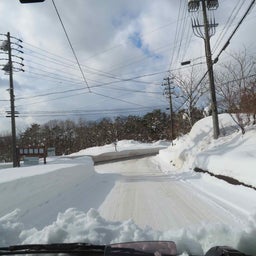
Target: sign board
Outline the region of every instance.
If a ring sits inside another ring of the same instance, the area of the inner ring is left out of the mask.
[[[24,159],[24,165],[28,166],[29,164],[29,166],[34,165],[38,165],[39,163],[39,157],[34,157],[24,156],[23,161]]]
[[[45,147],[36,147],[32,148],[28,147],[29,148],[17,148],[18,164],[19,167],[20,165],[20,161],[22,157],[24,160],[24,161],[28,161],[29,164],[31,162],[30,166],[33,162],[33,164],[37,164],[39,163],[39,158],[44,158],[44,164],[46,164],[46,160],[47,152]],[[25,160],[26,158],[29,158],[29,160]],[[36,160],[37,158],[38,160]]]
[[[55,147],[51,147],[47,148],[47,156],[56,156],[55,149]]]

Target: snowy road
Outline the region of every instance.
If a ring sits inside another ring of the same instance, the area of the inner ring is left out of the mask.
[[[230,202],[230,196],[227,200],[227,204],[223,198],[228,190],[232,191],[234,187],[228,184],[222,192],[219,187],[211,187],[211,191],[218,190],[219,196],[209,196],[209,193],[202,188],[197,188],[196,181],[201,179],[201,175],[190,172],[184,175],[165,175],[158,169],[157,165],[152,162],[152,158],[144,158],[96,166],[96,171],[100,173],[112,173],[121,174],[121,178],[116,181],[115,185],[99,209],[102,216],[109,220],[117,220],[122,221],[132,218],[139,226],[144,227],[148,225],[158,230],[166,230],[197,225],[203,222],[207,224],[222,223],[233,225],[237,225],[246,219],[247,212]],[[237,191],[241,195],[241,191]]]
[[[87,156],[78,158],[61,158],[46,166],[28,167],[1,170],[0,189],[0,218],[18,209],[18,219],[28,228],[42,228],[56,221],[58,214],[65,212],[70,207],[86,213],[92,208],[98,210],[103,217],[111,221],[124,221],[132,218],[136,224],[142,228],[150,225],[153,229],[163,231],[210,224],[227,224],[232,227],[245,224],[256,211],[256,198],[254,190],[240,186],[234,186],[205,174],[196,173],[192,171],[176,173],[166,175],[160,170],[154,157],[149,157],[99,165],[93,167],[92,162]]]

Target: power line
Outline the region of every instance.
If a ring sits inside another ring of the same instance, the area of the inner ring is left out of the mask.
[[[235,6],[232,11],[223,29],[215,43],[215,46],[213,48],[213,53],[215,53],[215,52],[220,44],[220,43],[227,34],[228,30],[230,29],[236,18],[239,12],[242,8],[242,7],[245,3],[245,1],[244,0],[240,0],[238,4],[235,4]]]
[[[56,80],[65,82],[69,83],[73,83],[74,85],[74,81],[73,79],[67,79],[59,77],[57,77],[56,78],[56,74],[52,73],[49,72],[48,75],[46,71],[46,73],[42,73],[34,72],[29,70],[25,72],[30,73],[38,76],[41,77],[45,78],[46,77]],[[82,85],[83,81],[78,81],[77,79],[77,83],[75,83],[76,84],[81,83]],[[55,76],[52,76],[51,74],[55,75]]]
[[[87,70],[91,73],[96,75],[105,77],[113,79],[120,81],[126,81],[127,79],[120,77],[119,77],[108,72],[106,72],[90,67],[83,65],[80,66],[84,67],[91,70]],[[50,58],[50,62],[55,63],[53,64],[63,65],[65,67],[74,69],[74,67],[69,65],[71,64],[70,63],[68,64],[55,59],[56,58]],[[49,63],[48,56],[43,55],[41,56],[45,56],[45,58],[39,58],[47,61]],[[143,83],[147,83],[142,81],[137,81],[133,80],[136,82]],[[100,82],[95,80],[90,79],[86,79],[96,82]],[[72,64],[75,63],[70,60],[67,60],[70,61]],[[44,66],[46,65],[39,64],[38,65]],[[39,54],[38,52],[37,54]]]
[[[177,39],[178,37],[179,23],[177,23],[175,33],[174,39],[174,43],[173,45],[175,46],[178,39]],[[174,51],[175,49],[174,47],[173,52],[171,56],[169,67],[170,70],[174,59],[175,51]],[[182,1],[180,1],[178,15],[178,20],[180,19],[181,11]]]
[[[98,93],[94,91],[92,93],[99,96],[106,98],[113,99],[117,101],[120,101],[121,102],[130,104],[139,106],[144,107],[146,107],[140,104],[124,100],[121,100],[123,99],[113,97],[99,93]]]
[[[90,88],[87,81],[84,73],[82,69],[79,61],[72,44],[67,33],[66,29],[62,20],[59,13],[54,1],[55,0],[52,0],[52,2],[53,4],[58,17],[64,31],[67,39],[69,43],[71,49],[78,65],[82,75],[84,81],[87,87],[89,92],[91,92],[90,89]]]
[[[58,94],[62,94],[70,92],[78,91],[82,91],[86,89],[87,88],[79,88],[77,89],[72,89],[64,91],[52,92],[48,93],[40,94],[33,96],[21,97],[17,97],[16,100],[18,100],[31,99],[40,97],[53,95]]]
[[[67,93],[75,91],[80,91],[85,89],[83,88],[77,88],[75,89],[71,89],[63,91],[51,92],[50,93],[48,89],[46,93],[36,94],[38,95],[32,95],[25,97],[17,97],[16,100],[29,99],[45,96],[49,96],[51,95]],[[27,71],[27,73],[37,75],[42,78],[48,77],[54,79],[49,81],[57,82],[55,81],[57,80],[69,83],[68,84],[76,85],[80,85],[83,83],[77,82],[78,83],[71,82],[67,80],[55,77],[50,76],[45,74],[38,73],[30,71]],[[165,70],[161,71],[142,75],[129,78],[125,79],[124,82],[127,82],[132,81],[135,79],[153,76],[168,72]],[[118,81],[114,81],[106,83],[101,83],[97,85],[91,86],[94,88],[104,86],[108,86],[120,82]],[[144,92],[145,94],[145,91],[122,89],[124,88],[115,88],[115,90],[120,90],[138,92]],[[183,67],[171,70],[174,71],[181,70],[189,67],[191,66],[183,66]],[[203,63],[198,63],[193,65],[193,66],[197,65],[201,65]],[[159,92],[146,92],[149,93],[155,93],[157,94]],[[151,82],[147,82],[147,84],[152,84]],[[62,99],[63,97],[59,98]],[[80,94],[75,94],[78,95]],[[4,101],[6,100],[1,100]]]
[[[109,87],[109,86],[106,88],[104,89],[108,89],[122,91],[135,92],[140,93],[144,93],[144,94],[146,93],[160,95],[158,94],[162,94],[162,92],[158,91],[143,91],[137,90],[127,89],[121,88]]]
[[[30,103],[28,104],[31,105],[35,105],[40,103],[44,103],[48,102],[62,99],[69,98],[76,96],[80,96],[80,95],[89,93],[87,90],[86,92],[82,92],[81,94],[81,92],[76,94],[64,96],[63,97],[59,97],[47,100],[38,101]],[[27,106],[27,102],[26,104],[17,105],[16,107],[18,107]]]
[[[78,115],[76,116],[83,115],[96,115],[104,113],[105,114],[110,113],[108,114],[119,113],[128,113],[142,111],[146,111],[150,109],[160,109],[166,107],[163,105],[159,105],[157,106],[150,106],[131,108],[125,108],[105,109],[99,109],[83,110],[85,109],[79,110],[67,110],[43,111],[25,111],[20,113],[20,116],[43,116],[41,117],[48,116],[54,116],[73,115]]]
[[[181,48],[184,37],[185,32],[188,19],[188,14],[186,10],[186,4],[187,4],[184,0],[183,12],[183,16],[184,18],[182,23],[180,27],[180,34],[179,45],[176,57],[177,62],[178,62],[180,55]]]
[[[71,60],[57,55],[49,52],[38,47],[41,51],[45,51],[48,52],[49,55],[44,54],[26,47],[23,48],[25,53],[26,54],[30,57],[42,60],[47,61],[47,63],[53,63],[59,65],[76,70],[79,70],[79,68],[72,66],[69,64],[73,64],[77,63]],[[51,57],[53,56],[57,56],[59,58]],[[57,59],[60,58],[62,59]],[[26,52],[27,51],[29,52]],[[35,55],[37,56],[34,56]]]
[[[81,67],[83,66],[87,68],[88,69],[93,70],[94,74],[98,74],[97,75],[103,76],[121,81],[126,80],[126,79],[121,78],[108,72],[106,72],[93,68],[83,65],[81,65]],[[40,54],[41,55],[47,58],[47,61],[49,61],[48,58],[50,58],[52,62],[56,64],[60,64],[70,68],[70,64],[65,63],[65,62],[58,60],[55,58],[50,57],[40,53]],[[148,56],[141,58],[132,62],[127,64],[127,62],[123,65],[119,66],[118,69],[125,66],[128,66],[134,63],[139,62],[143,60],[148,58]],[[41,50],[58,57],[60,58],[60,56],[53,54],[48,51],[46,51],[38,47],[32,46],[34,47]],[[63,59],[64,59],[70,62],[74,63],[74,62],[68,59],[61,57],[63,61]],[[164,47],[162,47],[157,48],[160,49]],[[73,65],[72,68],[74,69]],[[33,51],[34,53],[36,52],[34,51]],[[37,53],[35,54],[39,54],[39,53]],[[91,73],[93,72],[91,71],[90,71]],[[89,79],[88,79],[86,80],[91,80]],[[143,82],[141,81],[140,81],[138,82]],[[29,45],[31,45],[30,43]],[[117,69],[116,67],[115,69]],[[56,63],[57,62],[59,63]]]
[[[214,60],[214,64],[217,63],[219,58],[223,51],[227,48],[230,43],[231,40],[245,19],[246,17],[252,9],[254,7],[256,0],[252,0],[252,1],[245,13],[233,31],[229,37],[227,41],[223,47],[220,51],[216,58]]]

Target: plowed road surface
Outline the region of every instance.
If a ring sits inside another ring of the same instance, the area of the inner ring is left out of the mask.
[[[200,224],[223,223],[234,226],[248,222],[250,215],[256,211],[256,198],[254,190],[240,186],[234,186],[205,174],[196,173],[192,171],[168,174],[164,174],[159,168],[153,157],[148,157],[98,165],[93,168],[92,161],[87,157],[69,159],[60,159],[55,163],[44,166],[3,169],[0,173],[0,218],[18,209],[18,220],[28,228],[42,228],[56,221],[58,214],[64,212],[69,208],[73,208],[86,212],[92,208],[99,210],[100,214],[108,220],[119,221],[132,219],[141,227],[150,226],[157,230],[169,230],[175,228],[182,228]]]
[[[96,166],[96,172],[107,174],[108,173],[121,175],[116,181],[114,186],[102,204],[99,208],[101,215],[108,220],[121,221],[129,219],[133,219],[139,226],[144,227],[148,225],[158,230],[168,230],[174,228],[186,227],[204,222],[205,223],[229,223],[232,225],[237,225],[245,220],[248,212],[244,210],[234,202],[230,201],[237,194],[241,200],[246,200],[246,192],[243,197],[244,187],[240,190],[236,187],[211,177],[207,177],[207,180],[203,180],[201,175],[191,172],[179,174],[167,175],[160,171],[157,165],[153,162],[153,158],[147,157],[142,159],[130,160],[117,163],[112,163]]]

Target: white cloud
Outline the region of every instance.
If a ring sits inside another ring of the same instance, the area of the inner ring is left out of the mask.
[[[180,5],[185,14],[187,0],[158,0],[109,0],[105,1],[97,0],[55,0],[55,2],[74,48],[81,63],[87,67],[82,66],[92,90],[107,97],[96,95],[85,90],[70,91],[70,90],[86,88],[66,38],[56,14],[51,0],[38,4],[20,4],[18,0],[0,0],[0,32],[5,33],[10,30],[11,35],[22,38],[24,42],[25,73],[15,73],[14,78],[17,112],[29,112],[86,109],[97,109],[135,107],[137,103],[148,106],[165,105],[165,98],[160,94],[155,96],[147,92],[161,90],[161,83],[169,64],[172,54],[176,54],[180,43],[173,45],[177,24],[182,25],[182,19],[177,23]],[[188,39],[186,44],[182,41],[180,59],[174,61],[175,66],[180,67],[181,56],[191,59],[203,55],[203,41],[193,35],[189,37],[186,33],[181,37]],[[226,21],[235,5],[234,1],[228,0],[221,4],[215,15],[221,27]],[[252,21],[244,24],[234,41],[234,47],[240,47],[244,41],[239,36],[248,37],[246,44],[253,46],[255,42],[253,32],[248,36],[247,28],[251,29],[253,22],[253,16]],[[40,118],[31,116],[30,118],[24,119],[19,118],[18,125],[23,127],[31,122],[42,122],[60,117],[48,117]],[[1,74],[0,85],[1,95],[0,100],[8,99],[9,95],[5,92],[8,87],[8,77]],[[6,118],[1,118],[1,130],[10,130],[10,120]],[[134,79],[149,83],[138,83],[134,80],[128,81],[121,81],[125,79],[142,75],[142,78]],[[0,109],[5,110],[9,109],[9,102],[0,101]],[[157,76],[143,77],[143,75],[163,71]],[[188,19],[185,25],[191,29],[190,16],[186,15]],[[131,102],[131,104],[119,101],[121,99]],[[145,94],[136,92],[145,90]],[[46,95],[35,98],[36,95]],[[29,97],[24,100],[18,98]],[[240,14],[244,11],[245,5]],[[93,88],[96,85],[100,87]]]

